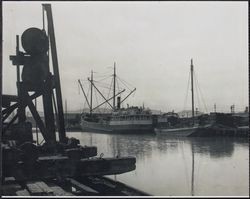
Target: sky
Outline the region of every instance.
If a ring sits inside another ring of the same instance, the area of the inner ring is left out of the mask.
[[[213,112],[215,102],[217,111],[230,112],[230,106],[235,104],[235,111],[243,111],[248,104],[248,2],[215,2],[160,2],[154,1],[128,2],[51,2],[54,22],[56,40],[63,101],[67,100],[67,109],[70,111],[82,109],[86,103],[83,95],[79,90],[78,79],[85,79],[90,76],[90,71],[94,70],[94,79],[99,77],[103,74],[112,74],[112,67],[116,61],[117,76],[136,87],[136,92],[128,98],[125,104],[132,106],[143,106],[165,112],[173,110],[177,112],[186,109],[191,109],[191,92],[188,86],[190,69],[190,60],[193,59],[195,75],[198,82],[197,90],[201,91],[202,95],[195,90],[195,107],[202,111]],[[9,55],[15,55],[15,42],[16,35],[21,35],[28,28],[33,27],[42,28],[42,2],[7,2],[2,3],[3,15],[3,94],[16,94],[16,70],[9,60]]]

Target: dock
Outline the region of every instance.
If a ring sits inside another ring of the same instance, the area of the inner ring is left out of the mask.
[[[201,127],[191,135],[189,136],[192,137],[215,137],[213,136],[222,137],[248,137],[249,135],[249,126],[236,127],[220,126],[216,125],[218,126]]]
[[[146,193],[141,191],[120,182],[115,181],[106,177],[89,177],[78,179],[66,178],[63,183],[55,180],[48,180],[44,181],[36,180],[22,182],[17,182],[14,177],[9,177],[4,180],[2,191],[2,195],[11,196],[150,196]]]
[[[1,93],[3,103],[0,103],[2,112],[1,117],[3,129],[3,137],[1,137],[2,164],[1,181],[2,182],[0,190],[2,196],[106,196],[145,196],[149,194],[129,186],[123,183],[115,181],[103,176],[121,174],[132,171],[136,169],[136,158],[131,156],[123,157],[97,157],[97,146],[81,146],[79,140],[75,138],[70,138],[66,136],[66,132],[65,117],[62,104],[62,97],[56,44],[52,11],[51,4],[42,4],[43,14],[43,29],[33,27],[25,30],[21,37],[21,43],[25,53],[20,50],[20,42],[19,35],[16,35],[16,54],[9,57],[11,62],[16,68],[16,75],[17,95],[9,95]],[[32,127],[32,123],[27,119],[26,108],[29,108],[33,120],[36,124],[43,138],[43,143],[33,140]],[[36,104],[36,98],[42,97],[43,109],[43,117],[39,114]],[[50,66],[48,53],[51,53],[52,67]],[[47,33],[45,30],[45,16],[47,20]],[[57,131],[59,135],[58,139],[56,135]]]

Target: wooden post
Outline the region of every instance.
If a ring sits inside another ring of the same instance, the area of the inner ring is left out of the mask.
[[[45,125],[49,134],[50,134],[51,140],[52,138],[54,143],[56,141],[55,126],[55,120],[53,111],[52,96],[53,92],[52,83],[52,77],[50,74],[46,81],[43,96],[43,103],[44,113]]]
[[[59,71],[57,55],[56,42],[55,37],[53,20],[51,6],[50,4],[43,4],[44,10],[45,10],[47,15],[48,33],[50,39],[51,51],[52,58],[53,68],[55,79],[56,97],[58,114],[59,126],[58,125],[59,137],[59,141],[62,142],[66,142],[66,137],[65,128],[63,111],[62,98],[60,80]]]
[[[0,115],[0,122],[1,120],[0,125],[0,187],[2,187],[2,183],[3,179],[2,174],[2,120],[3,122],[2,117],[2,65],[1,63],[0,65],[0,97],[1,95],[0,100],[0,106],[1,110]],[[0,196],[2,196],[2,189],[0,189]],[[1,53],[0,60],[2,64],[2,56],[2,55]],[[0,48],[1,50],[2,53],[2,44]],[[2,23],[2,19],[1,17],[1,21]]]
[[[51,134],[49,134],[45,126],[36,109],[34,103],[33,105],[32,99],[29,95],[27,91],[26,92],[25,88],[22,88],[23,91],[21,92],[24,94],[24,98],[33,116],[33,117],[37,123],[38,126],[43,136],[45,141],[49,143],[54,142],[54,140],[50,138]]]
[[[17,66],[17,83],[16,81],[17,89],[18,101],[19,103],[17,111],[18,115],[18,122],[21,123],[19,122],[24,122],[26,120],[25,111],[25,107],[24,105],[22,93],[20,89],[20,66],[19,64],[15,65]],[[16,35],[16,56],[18,57],[20,53],[19,50],[19,35]]]
[[[37,145],[39,145],[38,133],[38,129],[37,122],[35,122],[36,133],[36,137]],[[37,111],[37,98],[35,98],[35,107]]]

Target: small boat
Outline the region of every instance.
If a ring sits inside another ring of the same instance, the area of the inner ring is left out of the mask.
[[[162,134],[170,136],[175,136],[186,137],[190,136],[197,131],[199,127],[197,126],[191,126],[193,127],[189,127],[173,128],[155,128],[154,130],[157,135],[161,135]]]

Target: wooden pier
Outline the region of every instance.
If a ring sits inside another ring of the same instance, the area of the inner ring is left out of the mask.
[[[67,178],[63,182],[59,182],[55,180],[49,180],[43,181],[37,180],[22,182],[17,182],[14,177],[5,178],[4,183],[2,187],[2,195],[5,196],[150,196],[146,193],[124,184],[105,177],[95,177],[91,176],[93,177],[88,177],[79,179]]]
[[[234,127],[218,126],[219,125],[215,126],[203,127],[198,128],[198,130],[189,136],[192,137],[215,137],[213,136],[220,137],[248,137],[249,135],[249,126],[239,127]]]

